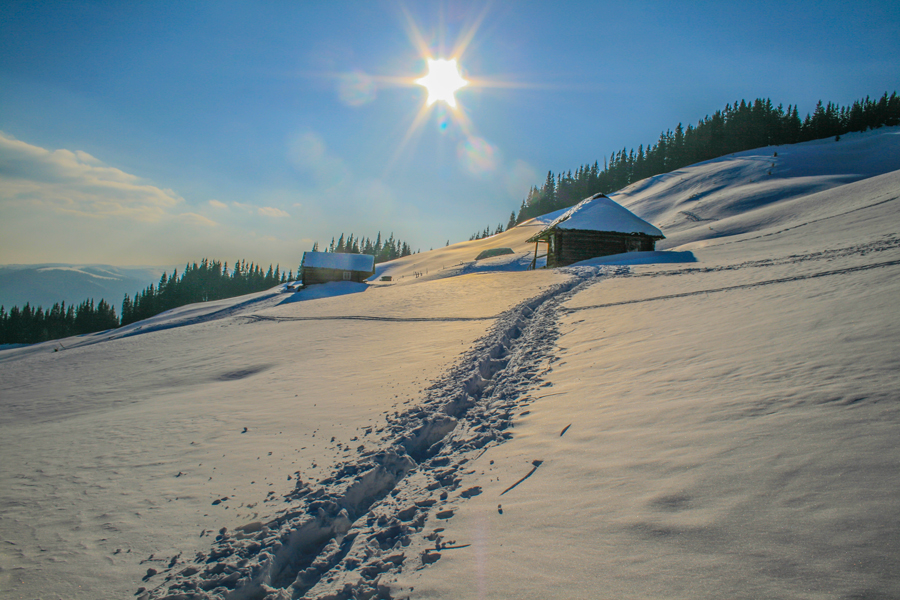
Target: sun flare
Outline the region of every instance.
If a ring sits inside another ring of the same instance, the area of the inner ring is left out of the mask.
[[[427,106],[437,101],[443,101],[452,108],[456,108],[455,92],[469,83],[461,76],[455,59],[427,59],[429,70],[428,75],[417,80],[416,83],[425,87],[428,92]]]

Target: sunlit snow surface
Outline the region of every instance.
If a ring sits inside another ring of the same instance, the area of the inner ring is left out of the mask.
[[[900,598],[900,414],[898,410],[900,254],[900,129],[888,128],[842,138],[741,153],[640,182],[611,197],[664,231],[656,252],[605,257],[563,269],[527,271],[535,249],[525,241],[556,216],[535,220],[492,238],[455,245],[380,265],[370,284],[335,284],[288,294],[281,287],[251,296],[186,307],[117,330],[0,352],[0,595],[6,598],[262,597],[525,598]],[[481,250],[510,246],[515,254],[474,261]]]
[[[582,201],[561,215],[547,226],[548,229],[554,228],[564,230],[588,230],[606,232],[616,232],[630,234],[640,233],[650,236],[662,237],[660,230],[632,213],[607,197],[598,195]]]

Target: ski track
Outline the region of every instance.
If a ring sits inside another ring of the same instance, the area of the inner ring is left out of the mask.
[[[145,580],[154,587],[138,589],[138,600],[252,600],[392,598],[389,582],[400,570],[421,569],[439,560],[442,552],[467,546],[454,540],[443,541],[439,528],[426,535],[426,524],[451,519],[460,502],[482,493],[478,486],[460,490],[466,464],[481,455],[489,447],[511,438],[513,413],[531,400],[527,392],[540,384],[559,333],[558,320],[562,302],[603,275],[627,274],[628,268],[564,268],[572,277],[565,283],[557,285],[499,315],[492,329],[424,392],[423,398],[403,413],[395,412],[365,445],[357,447],[358,457],[337,465],[331,476],[314,484],[297,479],[295,489],[282,498],[286,506],[269,520],[250,523],[231,531],[222,528],[209,551],[198,553],[193,559],[171,558],[166,569],[149,571]],[[367,319],[397,321],[486,320],[482,318],[389,319],[352,316],[345,317],[285,318],[250,316],[250,321],[281,320]]]

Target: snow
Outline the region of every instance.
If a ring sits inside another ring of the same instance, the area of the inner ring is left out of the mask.
[[[552,221],[545,229],[589,230],[594,231],[623,233],[630,234],[642,234],[661,238],[664,237],[661,231],[604,195],[596,195],[580,202]]]
[[[693,241],[758,231],[782,224],[806,222],[810,211],[825,213],[844,210],[844,202],[854,202],[853,197],[817,208],[806,206],[795,208],[785,204],[793,199],[804,206],[815,193],[900,169],[900,127],[887,127],[862,133],[849,134],[836,141],[830,139],[785,146],[773,146],[729,155],[642,180],[609,196],[614,200],[638,215],[657,224],[668,238],[657,243],[657,249],[675,248]],[[760,210],[771,204],[772,210]]]
[[[898,362],[900,270],[898,128],[778,149],[779,183],[758,180],[775,150],[766,148],[705,163],[632,186],[614,197],[639,215],[660,224],[667,238],[661,251],[606,257],[560,269],[527,271],[539,219],[490,238],[454,245],[380,265],[369,285],[341,282],[288,293],[283,286],[256,295],[177,309],[123,329],[0,352],[0,593],[12,599],[124,597],[391,598],[887,598],[900,596],[900,540]],[[515,254],[475,262],[478,252],[508,246]]]
[[[292,294],[281,301],[280,304],[333,297],[350,294],[365,292],[368,288],[367,284],[348,281],[340,281],[338,282],[329,282],[317,285],[312,285]]]
[[[698,262],[693,253],[689,251],[642,251],[640,252],[633,252],[611,255],[607,255],[575,263],[572,267],[588,266],[611,265],[634,265],[689,262]]]
[[[361,271],[367,273],[373,271],[374,261],[374,257],[370,255],[345,253],[321,252],[314,252],[310,251],[303,254],[302,266],[307,267]]]

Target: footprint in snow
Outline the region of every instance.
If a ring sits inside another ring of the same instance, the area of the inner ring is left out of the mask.
[[[463,491],[460,495],[463,498],[468,499],[475,496],[482,494],[482,488],[479,486],[475,486]]]

